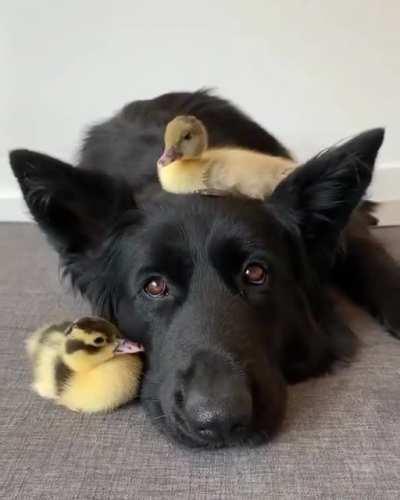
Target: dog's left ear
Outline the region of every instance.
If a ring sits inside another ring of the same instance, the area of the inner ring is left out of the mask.
[[[376,157],[384,138],[384,129],[378,128],[367,131],[344,143],[323,152],[298,168],[282,182],[278,186],[266,203],[275,213],[279,217],[293,223],[300,231],[309,253],[318,267],[331,263],[336,251],[339,237],[354,209],[358,206],[372,179]]]
[[[127,186],[119,180],[97,172],[76,168],[51,156],[28,150],[15,150],[10,153],[10,163],[30,212],[57,251],[63,256],[67,254],[83,253],[87,250],[98,248],[116,218],[123,212],[135,206],[132,194]]]

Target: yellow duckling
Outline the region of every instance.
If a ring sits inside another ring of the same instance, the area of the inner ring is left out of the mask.
[[[193,115],[178,116],[168,123],[164,134],[165,147],[164,152],[158,161],[157,166],[159,180],[164,190],[174,193],[188,193],[197,192],[212,193],[221,191],[245,195],[252,198],[263,199],[273,191],[280,181],[296,168],[296,164],[292,160],[260,153],[255,151],[232,147],[208,148],[208,133],[203,123]]]
[[[59,404],[75,411],[90,412],[111,411],[132,399],[137,395],[142,367],[142,359],[136,354],[144,349],[140,345],[121,338],[118,329],[108,321],[95,317],[85,317],[73,322],[67,322],[38,330],[27,340],[27,350],[33,364],[33,390],[43,397],[55,400]]]

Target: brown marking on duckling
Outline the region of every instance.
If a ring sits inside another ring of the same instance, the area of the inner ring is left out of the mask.
[[[30,354],[33,364],[36,365],[38,361],[38,354],[40,350],[40,346],[47,345],[47,346],[57,348],[60,342],[60,338],[55,338],[54,333],[58,331],[61,335],[72,323],[69,321],[64,321],[64,322],[52,325],[49,326],[43,329],[39,329],[35,334],[35,340],[32,342],[31,340],[31,346],[28,350]]]
[[[56,331],[62,332],[69,328],[71,324],[71,322],[65,321],[64,322],[57,324],[51,325],[43,330],[40,335],[39,342],[41,344],[43,344],[51,340],[52,334]]]
[[[73,371],[63,362],[61,358],[58,358],[55,365],[55,370],[56,388],[57,394],[60,395],[66,383],[73,373]]]
[[[72,354],[75,352],[83,350],[84,351],[90,354],[93,354],[97,353],[102,346],[98,347],[90,344],[86,344],[84,341],[76,339],[71,339],[67,341],[65,346],[65,350],[67,354]]]
[[[57,324],[51,325],[50,325],[42,331],[40,341],[42,342],[46,340],[52,333],[55,330],[62,332],[66,330],[71,324],[71,322],[69,321],[65,321]]]
[[[88,333],[101,333],[105,335],[110,342],[119,336],[119,332],[117,328],[111,323],[103,318],[97,317],[83,317],[71,323],[65,332],[66,335],[68,335],[75,329],[79,329],[84,331]]]

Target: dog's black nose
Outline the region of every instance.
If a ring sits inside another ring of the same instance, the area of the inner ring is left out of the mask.
[[[179,398],[180,414],[184,419],[186,427],[190,434],[203,441],[216,443],[230,441],[244,437],[249,433],[253,419],[253,399],[245,374],[225,360],[209,360],[199,359],[183,377]]]
[[[250,392],[245,388],[238,391],[237,387],[232,387],[231,392],[212,399],[207,395],[195,389],[189,392],[184,409],[185,413],[190,429],[201,438],[207,441],[211,441],[228,440],[241,437],[247,434],[252,420],[252,400]]]

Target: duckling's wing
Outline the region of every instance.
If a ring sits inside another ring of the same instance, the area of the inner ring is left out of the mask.
[[[61,346],[63,342],[64,338],[64,333],[66,329],[72,322],[61,322],[63,323],[47,325],[42,327],[37,330],[27,339],[26,344],[28,354],[32,359],[36,356],[38,351],[44,346],[48,348],[58,350]]]
[[[225,191],[235,195],[240,194],[254,198],[263,198],[266,194],[270,194],[279,182],[285,177],[295,168],[295,164],[290,160],[263,154],[253,151],[235,148],[220,148],[208,150],[204,155],[204,159],[208,160],[210,166],[205,173],[204,181],[208,189],[215,189]]]

